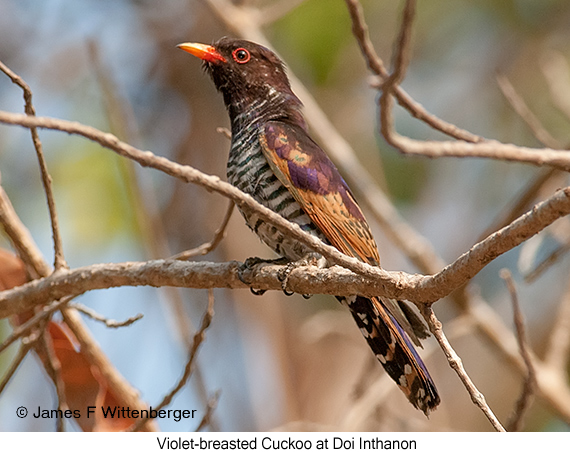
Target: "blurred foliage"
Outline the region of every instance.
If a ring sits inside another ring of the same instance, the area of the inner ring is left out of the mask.
[[[350,20],[346,13],[346,7],[342,1],[314,0],[302,4],[273,25],[271,33],[280,43],[282,56],[288,61],[290,61],[293,68],[306,76],[311,77],[314,83],[319,84],[325,83],[343,48],[350,41]],[[323,27],[322,24],[329,24]]]
[[[127,236],[126,232],[136,230],[132,210],[132,205],[128,203],[125,194],[125,182],[121,177],[119,165],[123,165],[122,158],[111,152],[102,152],[97,144],[82,140],[77,147],[67,148],[66,158],[62,159],[52,170],[53,178],[57,180],[57,200],[61,203],[62,215],[71,219],[71,223],[67,226],[69,245],[78,247],[87,242],[89,246],[99,248],[109,244],[109,238],[118,234]]]

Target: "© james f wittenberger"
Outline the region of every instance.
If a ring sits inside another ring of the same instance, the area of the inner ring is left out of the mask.
[[[101,415],[105,418],[115,419],[116,418],[137,419],[141,418],[160,419],[168,418],[178,422],[183,419],[193,419],[198,411],[195,409],[190,410],[186,409],[166,409],[156,410],[151,407],[148,409],[132,409],[128,407],[120,406],[87,406],[84,411],[77,409],[73,410],[47,409],[42,409],[39,405],[32,415],[35,418],[40,418],[51,419],[64,418],[69,419],[73,418],[77,419],[85,416],[89,418],[93,416]],[[26,407],[19,407],[17,411],[18,417],[23,418],[28,415]]]

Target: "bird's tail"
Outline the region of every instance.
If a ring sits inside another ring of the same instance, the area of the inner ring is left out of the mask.
[[[372,350],[388,374],[396,383],[413,405],[427,415],[441,402],[434,383],[427,369],[404,330],[386,308],[381,299],[377,298],[372,299],[360,296],[338,297],[341,302],[348,306],[357,324]]]

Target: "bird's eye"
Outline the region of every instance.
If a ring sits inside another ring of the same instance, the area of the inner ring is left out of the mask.
[[[241,64],[247,63],[250,60],[251,56],[249,51],[243,48],[238,48],[232,52],[232,55],[235,61]]]

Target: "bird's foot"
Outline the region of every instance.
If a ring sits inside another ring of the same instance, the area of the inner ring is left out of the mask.
[[[258,265],[263,264],[267,264],[282,265],[290,262],[285,258],[269,259],[265,259],[257,257],[251,257],[246,259],[244,263],[239,266],[238,270],[237,275],[241,282],[251,287],[250,290],[254,295],[261,296],[267,291],[263,289],[256,289],[251,286],[253,273]]]
[[[282,290],[285,295],[290,296],[295,292],[288,291],[288,284],[291,272],[297,268],[311,265],[316,266],[320,266],[321,259],[320,255],[314,254],[310,254],[297,261],[293,262],[289,262],[284,268],[280,270],[278,274],[278,278],[281,282]],[[313,294],[301,294],[305,299],[309,299]]]

